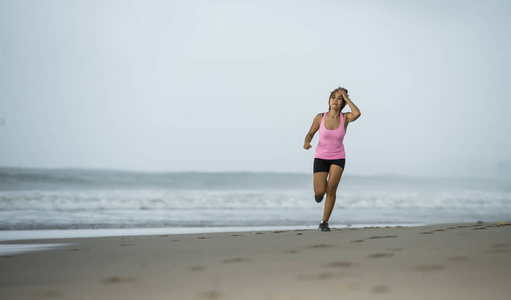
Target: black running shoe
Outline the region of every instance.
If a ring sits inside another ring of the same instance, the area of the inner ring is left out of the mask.
[[[315,201],[318,203],[322,202],[322,201],[324,197],[325,196],[316,196],[315,194]]]
[[[322,231],[331,231],[331,230],[327,222],[324,222],[320,223],[318,230],[319,228]]]

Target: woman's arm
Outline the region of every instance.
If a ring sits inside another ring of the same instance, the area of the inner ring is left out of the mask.
[[[349,106],[352,112],[346,113],[346,117],[348,122],[352,122],[359,118],[361,115],[361,113],[359,109],[349,98],[346,92],[344,92],[346,91],[341,89],[341,93],[344,99]]]
[[[308,150],[309,149],[313,147],[310,144],[315,134],[319,129],[322,117],[322,114],[318,114],[314,119],[310,129],[306,136],[305,137],[304,145],[304,149]]]

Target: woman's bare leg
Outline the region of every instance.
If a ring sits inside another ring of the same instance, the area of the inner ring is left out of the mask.
[[[318,173],[314,173],[313,181],[314,187],[314,191],[316,199],[318,203],[322,200],[326,192],[327,184],[327,179],[328,173],[326,172],[316,172]]]
[[[332,164],[330,167],[329,174],[328,182],[326,188],[326,193],[327,195],[325,203],[323,221],[327,223],[329,219],[334,207],[336,199],[336,192],[344,169],[337,165]]]

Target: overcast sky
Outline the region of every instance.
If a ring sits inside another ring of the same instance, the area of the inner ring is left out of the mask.
[[[313,148],[307,152],[301,147],[316,113],[327,111],[328,94],[339,85],[348,88],[351,99],[362,111],[361,118],[349,125],[345,142],[347,156],[346,173],[357,175],[393,174],[430,176],[511,177],[511,2],[507,1],[185,1],[48,1],[0,0],[0,166],[50,168],[95,168],[152,171],[260,171],[310,173],[318,134],[313,140]]]

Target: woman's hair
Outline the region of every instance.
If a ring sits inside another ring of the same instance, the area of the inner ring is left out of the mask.
[[[329,106],[329,112],[331,108],[330,105],[330,99],[334,98],[335,97],[337,92],[341,93],[341,90],[345,91],[346,94],[348,94],[348,90],[344,88],[340,87],[337,88],[331,92],[328,102]],[[346,103],[346,102],[343,98],[343,103],[342,101],[340,112],[345,107]]]

